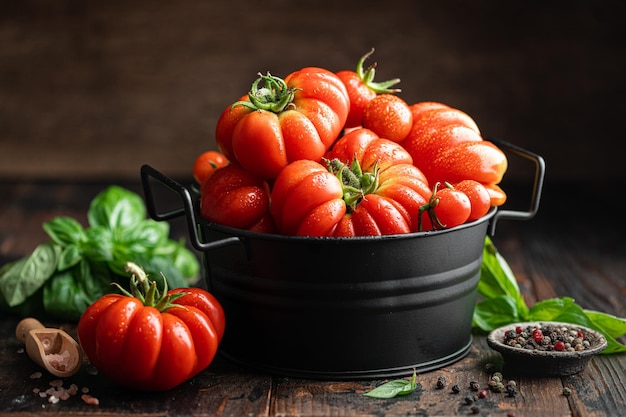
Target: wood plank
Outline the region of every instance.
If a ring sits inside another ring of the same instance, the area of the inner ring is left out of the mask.
[[[86,360],[78,373],[71,377],[63,379],[63,387],[68,388],[75,383],[79,389],[88,388],[89,394],[99,399],[100,405],[94,406],[85,404],[80,398],[80,393],[56,404],[50,404],[47,398],[41,398],[34,390],[44,391],[50,387],[50,382],[59,379],[43,371],[42,377],[33,379],[30,376],[43,370],[24,353],[22,344],[14,337],[14,329],[19,319],[3,317],[0,321],[0,399],[0,412],[2,416],[17,415],[39,415],[43,413],[65,413],[78,416],[131,414],[142,416],[208,416],[212,415],[233,416],[251,415],[260,416],[268,415],[272,382],[271,376],[240,369],[218,358],[206,370],[190,380],[171,390],[163,393],[146,393],[129,390],[114,385],[94,369]],[[74,326],[64,328],[75,337]]]
[[[568,399],[562,396],[563,385],[560,378],[525,378],[504,374],[506,380],[515,379],[520,393],[510,398],[506,393],[490,392],[488,384],[493,371],[488,371],[487,363],[495,366],[495,370],[501,369],[502,364],[501,357],[488,348],[484,338],[477,338],[469,355],[457,363],[439,370],[417,375],[417,382],[421,385],[414,393],[391,399],[380,399],[364,397],[364,393],[387,381],[383,380],[344,382],[323,381],[319,382],[289,378],[284,378],[277,381],[270,415],[293,416],[320,416],[343,415],[376,416],[381,415],[417,415],[426,416],[471,414],[473,405],[479,408],[481,415],[501,416],[511,412],[516,416],[526,415],[531,416],[567,416],[570,412]],[[481,388],[488,391],[487,397],[477,399],[471,404],[465,403],[465,398],[473,396],[477,393],[469,388],[471,381],[477,381]],[[441,376],[446,378],[446,387],[442,389],[437,388],[437,381]],[[457,383],[461,390],[458,394],[452,392],[451,387]]]

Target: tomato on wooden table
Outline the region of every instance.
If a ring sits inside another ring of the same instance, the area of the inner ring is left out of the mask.
[[[88,359],[102,374],[118,385],[141,391],[162,391],[170,389],[195,376],[212,362],[224,331],[225,319],[222,307],[211,294],[200,288],[177,289],[168,292],[166,286],[161,293],[157,288],[155,281],[150,281],[143,270],[137,264],[127,263],[127,270],[131,275],[131,293],[105,295],[89,306],[80,318],[77,330],[80,344]]]
[[[216,140],[218,147],[230,161],[240,164],[244,169],[261,178],[271,180],[289,163],[301,159],[319,160],[330,147],[342,131],[347,118],[350,106],[348,94],[342,81],[334,73],[322,68],[308,67],[291,73],[283,79],[269,74],[260,76],[253,84],[250,93],[225,109],[218,120],[216,128]]]

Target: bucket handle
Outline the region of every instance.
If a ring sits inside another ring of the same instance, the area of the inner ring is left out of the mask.
[[[489,228],[489,235],[494,237],[496,224],[499,219],[528,220],[534,217],[538,210],[542,191],[545,174],[545,160],[540,156],[527,150],[507,142],[493,138],[489,138],[488,140],[496,145],[503,150],[511,153],[531,161],[535,163],[535,173],[529,210],[525,211],[511,210],[498,210],[491,221]]]
[[[160,221],[164,221],[185,215],[191,243],[197,250],[204,251],[242,242],[240,237],[235,236],[209,242],[205,242],[201,241],[198,233],[198,223],[195,214],[192,196],[187,188],[178,182],[168,177],[149,165],[143,165],[141,168],[141,178],[145,196],[147,209],[150,216],[155,220]],[[151,178],[157,181],[180,196],[183,206],[179,208],[165,212],[159,212],[156,206]]]

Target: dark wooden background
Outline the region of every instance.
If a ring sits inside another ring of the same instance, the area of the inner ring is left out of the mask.
[[[378,80],[401,77],[402,97],[409,101],[438,100],[466,111],[476,119],[485,134],[502,138],[545,156],[548,164],[547,181],[626,179],[622,163],[626,133],[624,94],[626,68],[625,31],[626,3],[620,0],[600,1],[510,2],[483,0],[468,2],[457,0],[442,2],[409,0],[369,1],[294,0],[236,1],[197,0],[163,1],[3,0],[0,4],[0,179],[33,178],[137,178],[140,164],[149,163],[173,177],[188,176],[196,154],[214,146],[213,133],[219,112],[247,90],[259,71],[281,76],[305,66],[323,66],[332,70],[353,69],[359,57],[373,47],[377,48],[372,60],[378,62]],[[515,179],[518,175],[513,168],[508,177]]]

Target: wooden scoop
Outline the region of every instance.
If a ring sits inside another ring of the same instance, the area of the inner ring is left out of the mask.
[[[16,328],[16,336],[19,341],[25,344],[26,351],[30,358],[49,372],[54,375],[60,377],[67,377],[73,375],[79,370],[82,363],[82,352],[77,342],[63,330],[54,328],[46,328],[37,320],[33,318],[26,318],[19,322]]]

